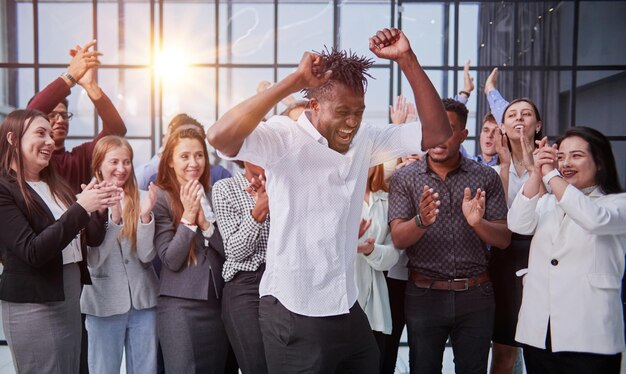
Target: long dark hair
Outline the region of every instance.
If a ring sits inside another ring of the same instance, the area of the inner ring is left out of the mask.
[[[610,142],[605,135],[595,129],[587,127],[571,127],[564,134],[557,139],[556,144],[560,147],[561,142],[565,139],[571,137],[577,137],[581,138],[587,142],[589,147],[588,151],[592,156],[597,169],[595,178],[596,182],[603,193],[608,194],[620,193],[624,191],[620,183],[617,172],[615,159],[612,150]]]
[[[156,185],[160,188],[167,192],[170,198],[170,207],[172,212],[174,228],[177,228],[184,210],[180,197],[180,185],[178,181],[174,170],[169,165],[173,158],[175,149],[182,139],[196,139],[201,143],[206,160],[204,170],[199,179],[199,181],[207,194],[210,190],[210,164],[208,158],[208,152],[204,136],[197,130],[193,128],[181,128],[173,132],[169,137],[162,154],[159,165],[157,176]],[[194,248],[194,242],[193,240],[189,251],[188,260],[188,264],[196,264],[196,259]]]
[[[36,118],[41,117],[48,123],[48,118],[44,113],[34,110],[15,110],[7,116],[0,127],[0,176],[4,178],[15,179],[25,200],[27,211],[32,214],[34,210],[40,214],[44,214],[43,208],[36,204],[32,195],[27,187],[26,181],[24,177],[24,162],[21,150],[21,143],[24,135]],[[75,197],[67,183],[56,173],[50,162],[47,166],[40,171],[39,176],[42,181],[46,182],[49,187],[55,201],[59,202],[67,208],[75,201]],[[8,141],[9,133],[11,133],[12,144]],[[11,167],[15,164],[16,171]]]

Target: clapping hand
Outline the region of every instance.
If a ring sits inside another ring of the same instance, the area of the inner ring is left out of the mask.
[[[422,225],[427,227],[433,224],[436,220],[439,210],[440,201],[438,199],[439,195],[431,188],[427,185],[424,185],[422,194],[420,199],[419,208],[419,212],[420,218]]]
[[[462,206],[462,211],[469,225],[473,227],[477,225],[481,222],[485,212],[485,206],[486,196],[485,192],[478,188],[474,197],[471,197],[471,189],[466,187],[464,190],[464,196]]]

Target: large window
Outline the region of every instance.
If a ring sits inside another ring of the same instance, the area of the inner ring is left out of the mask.
[[[43,0],[38,1],[8,0],[0,2],[0,113],[26,106],[29,99],[64,70],[69,60],[68,49],[96,38],[103,62],[98,74],[99,82],[121,113],[128,127],[128,137],[135,148],[136,163],[145,162],[159,148],[164,127],[175,113],[187,112],[208,126],[234,104],[255,93],[260,80],[277,81],[296,67],[303,51],[337,47],[373,57],[375,62],[366,98],[365,120],[381,124],[388,121],[388,107],[400,92],[411,99],[412,91],[394,64],[376,59],[368,50],[367,37],[381,27],[399,26],[407,34],[418,57],[438,91],[443,97],[452,97],[462,88],[462,65],[469,58],[476,88],[469,101],[468,138],[464,146],[471,153],[479,152],[476,138],[487,106],[483,92],[484,80],[491,69],[497,66],[501,72],[499,88],[508,99],[527,95],[536,101],[542,114],[547,134],[553,138],[572,125],[588,125],[599,129],[611,137],[618,160],[622,182],[626,176],[626,158],[623,153],[626,132],[620,121],[621,108],[626,107],[626,55],[621,36],[626,34],[626,25],[619,16],[626,13],[626,2],[572,1],[532,1],[528,2],[332,0],[305,1],[287,0],[102,0]],[[75,87],[69,101],[71,110],[77,115],[71,124],[69,146],[91,139],[101,126],[86,94]]]

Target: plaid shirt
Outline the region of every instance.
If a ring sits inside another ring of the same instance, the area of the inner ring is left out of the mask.
[[[261,264],[265,263],[270,220],[269,215],[263,223],[259,223],[252,217],[251,212],[255,205],[255,199],[245,190],[250,183],[241,173],[233,177],[220,180],[214,185],[212,194],[214,210],[216,215],[219,229],[223,239],[226,257],[222,274],[225,281],[230,281],[238,271],[256,271]]]

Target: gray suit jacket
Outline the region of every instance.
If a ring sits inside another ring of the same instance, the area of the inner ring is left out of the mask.
[[[144,309],[156,306],[158,286],[158,280],[151,262],[156,253],[153,242],[155,226],[154,217],[149,224],[139,223],[137,229],[137,246],[136,251],[132,251],[130,241],[126,238],[119,238],[123,227],[109,221],[105,238],[100,247],[87,247],[87,265],[92,278],[92,285],[84,286],[81,297],[81,313],[102,317],[126,313],[130,310],[131,306],[137,309]]]
[[[160,295],[200,300],[207,300],[210,292],[214,292],[216,297],[220,299],[224,283],[222,276],[222,268],[224,260],[224,250],[221,236],[217,228],[209,240],[209,246],[205,245],[204,237],[199,229],[195,232],[180,224],[174,225],[168,192],[157,188],[157,201],[153,210],[156,225],[155,230],[154,244],[158,255],[162,263],[160,275]],[[195,240],[194,249],[198,264],[188,266],[188,255],[191,244]],[[207,192],[207,197],[212,205],[211,194]]]

